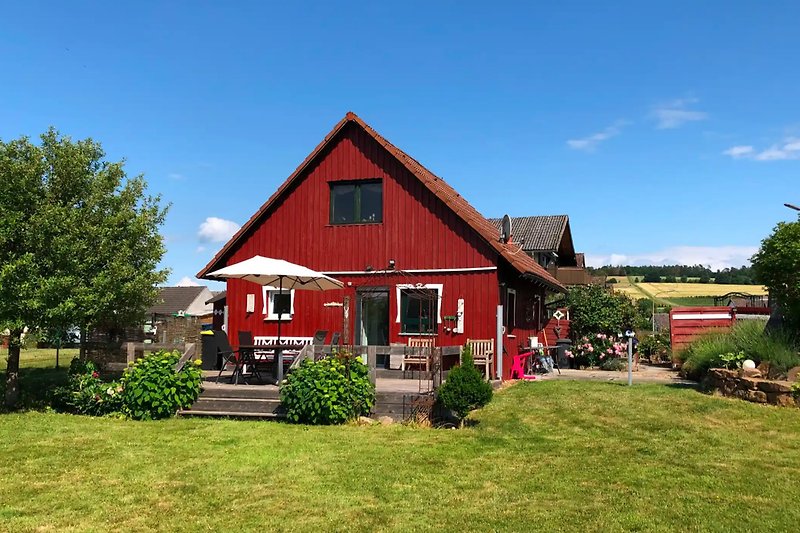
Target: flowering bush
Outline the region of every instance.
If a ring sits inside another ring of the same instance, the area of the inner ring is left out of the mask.
[[[576,366],[585,366],[590,367],[599,365],[607,359],[625,357],[627,353],[627,344],[622,340],[603,333],[596,333],[598,334],[587,335],[579,339],[572,349],[567,351],[566,355],[574,360]]]
[[[122,385],[118,382],[105,382],[101,380],[95,364],[90,361],[85,361],[75,358],[70,365],[69,374],[69,380],[66,386],[56,388],[53,392],[53,405],[55,409],[64,412],[94,416],[99,416],[123,412],[123,406]]]

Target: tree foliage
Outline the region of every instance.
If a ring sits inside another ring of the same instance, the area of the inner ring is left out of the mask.
[[[613,292],[598,285],[573,287],[568,293],[566,303],[570,311],[570,333],[573,339],[579,339],[587,335],[602,333],[613,335],[620,333],[627,329],[634,328],[639,324],[637,309],[631,298],[621,292]]]
[[[166,271],[157,268],[165,249],[158,231],[164,220],[166,210],[160,206],[160,197],[146,195],[146,184],[142,176],[128,178],[121,162],[107,162],[100,144],[90,139],[75,141],[50,128],[36,145],[27,137],[0,143],[0,274],[0,327],[10,329],[11,335],[7,371],[6,404],[16,403],[20,335],[25,327],[67,329],[77,325],[84,330],[99,325],[128,325],[138,320],[157,295],[156,285],[166,280]]]
[[[770,296],[775,299],[783,313],[785,323],[796,331],[800,328],[800,221],[790,222],[780,222],[774,229],[772,234],[763,240],[759,250],[752,258],[753,268],[759,282],[767,286],[770,292]]]

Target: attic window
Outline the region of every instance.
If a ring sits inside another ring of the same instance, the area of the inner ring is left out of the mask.
[[[378,223],[382,222],[382,184],[381,180],[371,181],[345,182],[331,183],[330,208],[330,224],[351,224]]]

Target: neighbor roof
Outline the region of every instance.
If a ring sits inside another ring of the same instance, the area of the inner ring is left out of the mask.
[[[212,291],[213,296],[212,298],[205,301],[205,304],[212,304],[222,300],[226,300],[226,291],[222,290],[224,291]]]
[[[348,112],[345,116],[262,206],[239,230],[198,274],[197,278],[203,278],[210,272],[222,266],[220,262],[267,212],[272,205],[288,190],[291,185],[316,158],[329,143],[350,123],[356,124],[391,154],[413,174],[435,195],[485,240],[489,244],[517,271],[559,292],[567,291],[565,287],[529,256],[519,252],[519,246],[501,242],[494,226],[449,185],[410,156],[392,144],[368,125],[353,112]]]
[[[180,311],[185,311],[207,287],[202,286],[182,286],[178,287],[162,287],[156,304],[148,310],[148,314],[172,315]]]
[[[525,251],[548,251],[557,252],[558,250],[569,220],[567,215],[551,215],[549,216],[536,216],[512,217],[512,234],[515,242],[524,241],[522,246]],[[490,219],[497,231],[501,226],[501,219],[497,218]]]

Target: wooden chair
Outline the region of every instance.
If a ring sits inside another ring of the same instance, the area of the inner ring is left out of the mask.
[[[490,378],[490,371],[492,364],[494,361],[494,339],[468,339],[466,344],[471,350],[475,366],[481,367],[485,367],[485,376],[488,381]]]
[[[422,365],[427,373],[430,369],[431,352],[435,345],[435,338],[427,337],[412,337],[408,339],[408,348],[412,349],[405,351],[401,365],[401,370],[405,371],[407,365]]]

